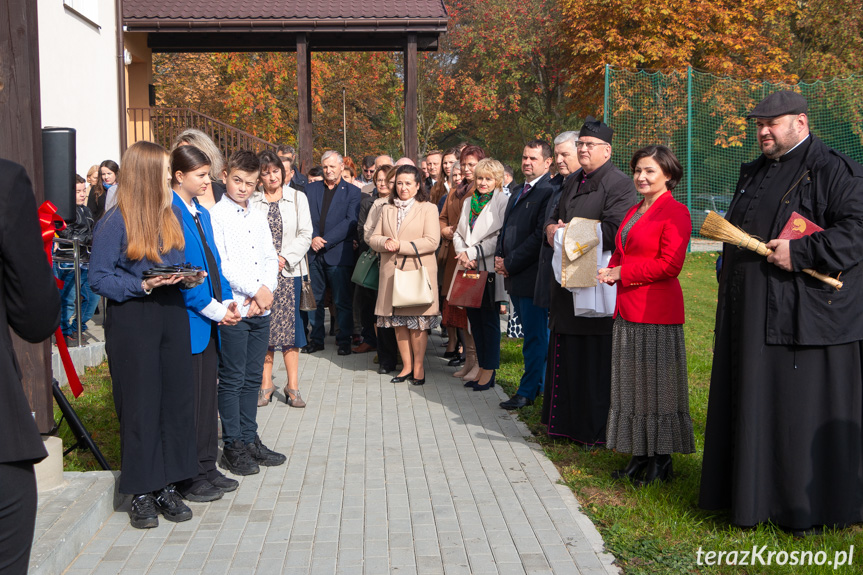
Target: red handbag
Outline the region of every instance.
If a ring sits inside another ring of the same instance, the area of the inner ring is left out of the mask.
[[[481,308],[485,287],[489,281],[489,272],[486,270],[459,270],[454,274],[447,301],[451,305],[469,308]],[[485,268],[485,259],[481,247],[477,245],[480,254],[480,258]]]

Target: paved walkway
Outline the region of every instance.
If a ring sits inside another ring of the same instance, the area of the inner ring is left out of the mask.
[[[582,514],[576,500],[537,445],[526,441],[527,429],[496,405],[505,397],[499,387],[481,394],[464,388],[439,357],[441,340],[435,335],[429,348],[426,386],[394,384],[375,370],[371,354],[338,357],[331,337],[325,352],[301,356],[301,390],[309,406],[305,409],[289,409],[280,399],[257,412],[263,442],[289,457],[285,466],[263,468],[260,474],[241,478],[240,489],[213,503],[190,503],[195,518],[179,525],[161,519],[159,528],[142,531],[129,527],[127,513],[116,511],[65,573],[72,574],[134,573],[171,574],[439,574],[604,574],[616,571],[593,524]],[[275,385],[284,385],[284,366],[280,367]]]

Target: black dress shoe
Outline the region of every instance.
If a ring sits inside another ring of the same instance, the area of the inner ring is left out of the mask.
[[[343,356],[351,355],[352,353],[351,347],[349,343],[346,345],[340,346],[338,349],[338,355]]]
[[[612,479],[617,480],[623,479],[640,480],[646,469],[649,461],[648,456],[633,456],[628,463],[625,468],[614,471],[611,475]]]
[[[401,383],[409,379],[413,379],[413,374],[411,371],[410,373],[403,376],[396,376],[391,379],[391,383]]]
[[[314,352],[325,350],[325,346],[322,344],[318,344],[313,342],[308,344],[301,349],[302,353],[309,354],[316,353]]]
[[[192,519],[192,511],[183,501],[173,485],[169,485],[154,494],[155,505],[157,510],[168,520],[174,522],[182,522]]]
[[[207,480],[197,483],[189,488],[179,491],[186,500],[196,502],[211,502],[222,498],[224,494],[223,490],[217,487]]]
[[[460,355],[457,349],[452,351],[445,351],[442,357],[446,359],[450,359],[456,357]]]
[[[393,371],[395,371],[395,367],[390,368],[388,367],[381,366],[380,368],[379,366],[378,373],[381,374],[387,374]]]
[[[410,379],[410,383],[413,385],[419,386],[424,385],[425,381],[425,377],[421,379],[417,379],[412,377]]]
[[[670,454],[658,455],[649,458],[643,479],[637,481],[638,485],[643,486],[658,481],[666,482],[670,480],[672,476],[672,462]]]
[[[465,358],[459,356],[458,356],[451,358],[447,365],[451,367],[462,366],[465,364]]]
[[[508,400],[504,401],[499,404],[500,407],[507,410],[512,410],[519,409],[523,407],[528,406],[533,404],[533,400],[521,395],[515,394]]]
[[[210,483],[224,492],[232,492],[236,490],[239,486],[239,482],[233,479],[227,477],[220,473],[218,475],[209,480]]]
[[[153,528],[158,527],[158,513],[156,509],[155,500],[152,494],[147,493],[135,496],[132,500],[130,515],[130,523],[132,527],[139,529]]]

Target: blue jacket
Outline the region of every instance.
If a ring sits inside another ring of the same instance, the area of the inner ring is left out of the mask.
[[[220,275],[222,292],[221,296],[222,302],[233,298],[228,280],[222,275],[220,257],[215,243],[210,216],[207,210],[198,204],[197,200],[193,200],[199,212],[199,220],[219,270],[210,270],[207,263],[203,245],[193,217],[181,198],[174,192],[173,203],[176,212],[180,211],[185,241],[185,258],[188,263],[204,268],[208,275],[203,283],[191,289],[181,290],[189,315],[192,350],[193,354],[203,353],[209,341],[213,322],[199,313],[214,299],[213,286],[210,278],[214,272]]]
[[[323,181],[309,183],[304,189],[308,199],[313,227],[313,237],[321,237],[328,242],[319,252],[309,251],[309,260],[313,262],[316,257],[323,257],[323,261],[329,265],[354,266],[354,256],[353,241],[356,237],[359,209],[362,195],[359,188],[342,180],[338,183],[335,195],[327,213],[325,232],[322,236],[320,230],[320,222],[325,186]]]

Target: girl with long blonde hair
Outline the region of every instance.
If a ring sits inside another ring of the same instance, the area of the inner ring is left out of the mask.
[[[184,237],[169,185],[168,155],[162,146],[142,141],[131,146],[123,156],[124,171],[119,176],[116,207],[107,211],[95,227],[89,276],[92,291],[107,298],[105,326],[106,347],[121,438],[121,469],[119,492],[133,496],[130,517],[132,526],[138,528],[156,528],[160,512],[168,520],[176,522],[190,520],[193,514],[177,493],[173,484],[197,476],[197,463],[191,346],[189,323],[179,282],[194,285],[203,280],[203,273],[188,278],[169,273],[147,278],[143,273],[156,266],[181,265],[185,262]]]

